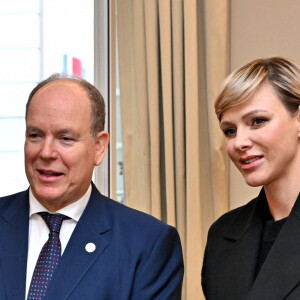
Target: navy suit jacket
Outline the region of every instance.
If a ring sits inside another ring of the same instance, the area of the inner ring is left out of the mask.
[[[223,216],[212,225],[209,232],[202,272],[202,283],[204,292],[207,300],[264,300],[268,299],[277,300],[300,300],[300,194],[289,216],[286,220],[279,234],[257,276],[256,276],[256,267],[260,246],[260,242],[263,229],[266,219],[265,211],[269,209],[263,188],[259,196],[246,205],[231,211]]]
[[[48,289],[46,299],[50,300],[63,300],[67,299],[76,300],[128,300],[181,299],[181,291],[183,275],[183,265],[181,245],[177,230],[148,215],[129,208],[101,195],[93,184],[91,197],[71,237],[62,257],[60,264]],[[14,300],[25,299],[26,272],[28,244],[29,208],[29,195],[28,190],[20,193],[0,198],[0,299]],[[93,243],[97,246],[94,252],[87,252],[84,247],[89,243]]]

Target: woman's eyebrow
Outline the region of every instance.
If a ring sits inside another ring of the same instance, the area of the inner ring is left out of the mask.
[[[254,115],[261,112],[268,112],[267,110],[263,109],[256,109],[254,110],[253,110],[249,112],[248,112],[242,116],[242,120],[247,119],[249,116]],[[234,125],[234,123],[229,121],[221,121],[220,123],[220,127],[225,126],[229,126]]]
[[[261,109],[256,109],[247,113],[242,116],[242,119],[245,119],[254,114],[261,112],[268,112],[267,110]]]
[[[220,126],[220,127],[225,126],[230,126],[235,124],[229,121],[221,121]]]

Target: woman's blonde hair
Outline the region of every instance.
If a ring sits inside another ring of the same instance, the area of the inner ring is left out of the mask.
[[[232,72],[223,82],[219,90],[215,103],[215,112],[220,122],[225,110],[238,105],[246,101],[250,98],[263,82],[267,82],[272,85],[280,99],[288,111],[292,114],[296,112],[300,104],[300,67],[293,61],[289,59],[281,57],[270,57],[272,58],[261,59],[257,59],[248,63]]]

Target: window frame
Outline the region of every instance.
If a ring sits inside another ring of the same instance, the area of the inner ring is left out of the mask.
[[[101,93],[104,99],[106,109],[105,128],[110,134],[110,95],[109,91],[110,84],[109,80],[110,76],[109,59],[109,1],[102,1],[94,0],[94,83]],[[112,146],[109,146],[105,157],[102,163],[95,168],[95,184],[101,193],[107,196],[111,196],[110,181],[111,150]]]

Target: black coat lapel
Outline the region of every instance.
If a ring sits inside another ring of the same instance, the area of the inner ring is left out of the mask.
[[[276,240],[260,271],[248,297],[247,300],[284,299],[290,292],[293,289],[300,283],[300,195],[298,198],[294,206],[290,215],[287,219]]]
[[[226,232],[225,238],[232,243],[223,251],[218,259],[218,268],[220,271],[216,280],[220,285],[217,291],[222,291],[223,295],[218,295],[219,299],[228,299],[232,300],[237,299],[245,299],[245,295],[247,295],[252,286],[255,279],[256,262],[257,260],[259,249],[259,243],[267,210],[268,212],[268,208],[263,189],[258,197],[251,204],[251,202],[243,208]]]

